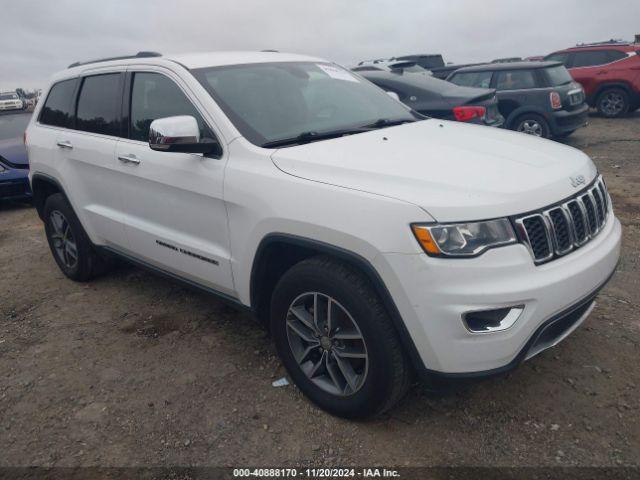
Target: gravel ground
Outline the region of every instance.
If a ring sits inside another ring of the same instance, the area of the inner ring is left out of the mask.
[[[218,466],[361,465],[422,466],[426,465],[589,466],[637,465],[640,461],[640,274],[640,119],[640,114],[619,121],[595,118],[566,142],[590,154],[608,182],[617,215],[623,224],[623,253],[617,274],[602,293],[590,318],[567,340],[504,377],[477,383],[436,398],[417,386],[392,413],[371,421],[352,422],[334,418],[316,409],[292,386],[273,388],[271,382],[285,374],[267,335],[251,318],[204,296],[129,266],[88,284],[75,283],[62,276],[51,257],[37,213],[27,206],[0,206],[0,465],[89,466],[214,465]]]

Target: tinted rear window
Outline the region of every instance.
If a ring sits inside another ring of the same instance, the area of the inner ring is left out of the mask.
[[[114,136],[120,135],[121,74],[117,73],[86,77],[83,82],[78,100],[76,116],[76,129],[84,131]]]
[[[572,82],[572,77],[564,66],[557,66],[544,69],[545,72],[550,85],[553,86],[557,86],[566,84]]]
[[[43,124],[61,127],[69,127],[71,122],[72,116],[73,100],[72,98],[76,82],[75,78],[57,83],[52,86],[41,113],[39,121]]]

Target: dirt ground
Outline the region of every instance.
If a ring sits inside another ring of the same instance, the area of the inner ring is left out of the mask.
[[[531,360],[507,376],[470,385],[454,393],[436,397],[416,386],[399,406],[383,418],[355,423],[332,417],[313,407],[294,386],[274,388],[271,383],[285,374],[267,335],[248,315],[238,313],[215,300],[129,266],[85,285],[64,278],[51,257],[37,213],[27,206],[0,206],[0,465],[87,466],[213,465],[217,466],[388,465],[610,466],[640,465],[640,115],[616,121],[591,117],[589,126],[566,141],[590,154],[607,180],[617,214],[623,225],[623,252],[617,274],[598,298],[598,305],[584,325],[560,345]]]

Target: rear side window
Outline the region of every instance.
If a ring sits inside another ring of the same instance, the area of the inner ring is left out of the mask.
[[[497,72],[496,86],[497,90],[513,90],[535,88],[536,86],[536,80],[533,70],[515,70],[511,71],[501,71]]]
[[[492,72],[490,71],[484,71],[482,72],[463,72],[454,74],[450,81],[460,86],[476,87],[481,88],[489,88],[491,82]]]
[[[156,73],[136,73],[133,78],[130,119],[130,139],[148,142],[149,130],[151,122],[156,119],[181,115],[190,115],[196,119],[200,128],[201,139],[206,138],[214,139],[215,137],[193,105],[175,83],[164,75]]]
[[[610,50],[609,52],[608,50],[609,57],[609,61],[611,62],[615,61],[620,60],[627,57],[627,53],[617,50]]]
[[[594,66],[603,65],[614,60],[609,55],[610,51],[604,50],[594,50],[592,51],[583,51],[575,52],[572,66],[573,68]]]
[[[85,77],[82,84],[76,111],[76,129],[89,132],[113,136],[120,135],[121,86],[122,74],[116,73]]]
[[[70,79],[54,84],[49,93],[41,113],[39,120],[42,124],[60,127],[67,127],[71,126],[73,103],[73,98],[72,98],[76,83],[76,79]]]

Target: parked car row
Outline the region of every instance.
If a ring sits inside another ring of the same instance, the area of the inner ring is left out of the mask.
[[[360,62],[353,70],[387,91],[396,95],[404,103],[420,113],[439,118],[503,127],[544,138],[565,138],[587,123],[589,106],[594,107],[605,117],[614,118],[640,108],[640,44],[611,41],[592,44],[585,44],[556,52],[545,57],[528,57],[525,62],[519,57],[500,58],[485,64],[445,65],[441,55],[423,54]],[[474,88],[475,92],[447,88],[439,79],[444,79],[461,87]],[[497,98],[497,113],[492,104],[491,96]],[[420,77],[414,76],[416,72],[422,73]]]

